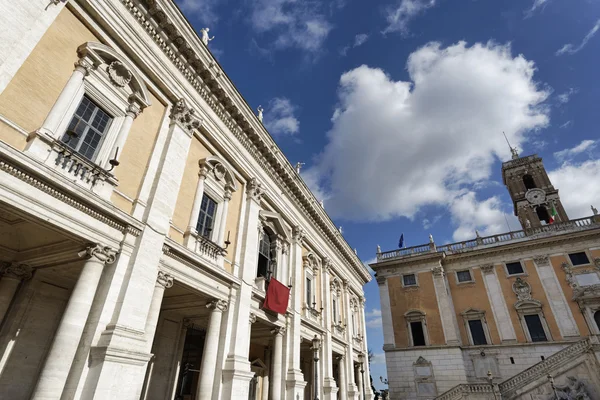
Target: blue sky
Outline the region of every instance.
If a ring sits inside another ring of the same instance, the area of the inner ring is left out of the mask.
[[[483,235],[497,233],[518,228],[507,193],[501,182],[500,164],[511,156],[502,131],[522,154],[540,154],[571,218],[589,216],[591,203],[600,206],[600,185],[593,184],[600,173],[598,68],[600,59],[600,2],[594,0],[389,0],[379,1],[335,0],[324,2],[305,0],[176,0],[196,30],[208,26],[215,38],[208,46],[252,108],[264,106],[265,124],[291,163],[303,162],[302,175],[337,224],[343,226],[344,236],[365,262],[373,261],[378,243],[384,251],[396,248],[400,234],[404,233],[406,247],[426,243],[430,232],[438,244],[473,238],[477,228]],[[386,374],[383,360],[379,294],[374,280],[366,286],[369,345],[376,355],[372,374],[376,383]]]

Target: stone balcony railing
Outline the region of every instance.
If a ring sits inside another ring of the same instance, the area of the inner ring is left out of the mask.
[[[193,251],[198,254],[202,257],[214,263],[218,263],[220,258],[227,254],[226,250],[207,238],[201,235],[193,234],[194,239],[194,246]]]
[[[118,182],[112,174],[81,155],[69,147],[63,142],[59,140],[54,140],[51,145],[51,153],[49,158],[47,159],[46,164],[54,167],[54,169],[71,179],[73,182],[90,190],[102,197],[108,200],[111,196],[114,188],[117,186]]]
[[[426,244],[390,251],[377,253],[377,262],[385,261],[393,259],[404,258],[427,253],[436,253],[455,254],[490,247],[541,237],[583,230],[600,228],[600,216],[593,216],[584,218],[566,221],[523,230],[476,238],[471,240],[459,242],[438,246],[433,243]]]
[[[316,302],[315,304],[314,302],[312,306],[308,305],[305,304],[303,307],[304,317],[308,319],[317,323],[320,323],[322,315],[322,310],[324,309],[320,308],[320,309],[316,307]]]
[[[486,393],[495,394],[500,394],[496,385],[481,383],[476,383],[474,384],[460,384],[456,386],[439,396],[434,399],[437,400],[456,400],[465,398],[465,395],[474,394],[488,394]]]

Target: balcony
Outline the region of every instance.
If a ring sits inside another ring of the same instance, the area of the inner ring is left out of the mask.
[[[227,253],[227,251],[214,242],[203,236],[192,232],[191,237],[193,238],[191,250],[213,264],[222,265],[222,259]]]
[[[433,243],[426,244],[390,251],[377,253],[377,262],[381,262],[396,259],[404,258],[431,253],[457,254],[475,250],[524,241],[579,231],[600,228],[600,216],[594,216],[546,225],[534,228],[504,233],[483,237],[476,237],[475,239],[438,246]]]

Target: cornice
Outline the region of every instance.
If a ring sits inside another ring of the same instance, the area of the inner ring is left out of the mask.
[[[171,0],[120,0],[174,65],[185,77],[197,92],[275,183],[295,202],[299,209],[332,246],[340,257],[348,262],[363,281],[368,282],[371,278],[370,274],[342,236],[309,189],[286,158],[281,155],[279,148],[218,64],[174,5]]]

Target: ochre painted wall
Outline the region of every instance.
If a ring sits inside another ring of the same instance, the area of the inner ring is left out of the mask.
[[[229,204],[224,236],[224,240],[226,240],[228,236],[228,232],[230,232],[230,243],[227,249],[227,254],[225,258],[225,268],[231,273],[233,270],[231,263],[236,258],[236,249],[238,240],[240,240],[242,232],[238,232],[238,228],[241,211],[243,196],[244,191],[245,193],[245,188],[240,180],[236,180],[237,187],[237,191],[233,193]]]
[[[422,311],[426,314],[427,327],[430,343],[432,345],[441,345],[445,344],[443,329],[436,298],[432,272],[423,272],[418,274],[418,279],[419,289],[402,287],[401,277],[388,277],[388,286],[390,298],[390,304],[396,347],[407,347],[409,343],[408,337],[407,326],[404,315],[409,310],[414,309]]]
[[[119,182],[117,190],[131,199],[136,199],[140,189],[148,163],[149,162],[165,111],[165,106],[150,92],[151,105],[144,110],[135,120],[130,131],[120,156],[120,165],[114,169],[114,173]],[[124,198],[117,193],[113,193],[112,199],[113,203],[126,212],[130,213],[133,205],[130,201]]]
[[[97,37],[65,7],[31,53],[15,76],[0,96],[0,113],[13,122],[30,132],[39,128],[74,70],[74,64],[78,59],[77,48],[82,44],[88,41],[99,41]],[[25,143],[22,133],[2,127],[0,131],[0,139],[20,149],[24,149]],[[10,135],[14,135],[19,138],[6,139]]]
[[[458,324],[463,344],[468,345],[469,343],[468,335],[461,312],[463,312],[470,308],[481,310],[485,312],[485,316],[492,344],[500,344],[500,339],[498,333],[496,322],[493,316],[493,312],[489,300],[481,271],[478,267],[471,270],[471,272],[475,282],[458,284],[456,277],[456,273],[453,271],[448,272],[448,281],[455,310]]]

